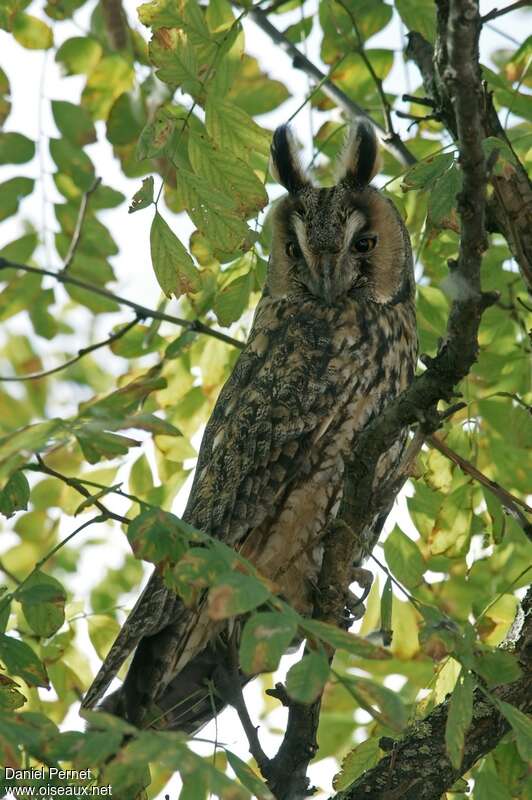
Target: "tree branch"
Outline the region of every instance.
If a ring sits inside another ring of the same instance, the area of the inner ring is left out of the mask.
[[[523,7],[530,7],[532,4],[531,0],[517,0],[517,1],[502,9],[495,8],[481,18],[482,25],[497,18],[501,16],[509,13]]]
[[[133,309],[139,318],[150,318],[169,322],[182,327],[190,331],[210,336],[240,349],[244,348],[244,343],[218,331],[211,328],[198,320],[188,320],[174,316],[158,310],[152,309],[118,295],[104,288],[91,284],[67,274],[56,272],[19,263],[0,257],[0,269],[15,269],[38,275],[52,277],[60,283],[73,285],[90,292],[107,298],[119,304]]]
[[[127,48],[129,41],[129,32],[127,22],[127,18],[123,8],[121,0],[101,0],[102,15],[110,43],[113,49],[117,51],[123,50]]]
[[[518,506],[524,508],[527,513],[532,514],[532,508],[524,501],[509,492],[496,482],[490,479],[476,468],[474,465],[456,453],[441,440],[433,434],[427,437],[427,440],[431,445],[459,467],[464,473],[468,474],[485,487],[491,492],[519,523],[528,537],[532,539],[532,524],[526,518]]]
[[[67,272],[71,265],[76,253],[80,241],[83,225],[88,208],[88,204],[91,196],[101,183],[101,178],[96,178],[90,188],[84,193],[82,197],[74,231],[65,260],[62,271],[63,274]]]
[[[50,476],[58,479],[72,488],[88,500],[90,501],[90,505],[94,505],[101,513],[105,518],[112,519],[123,524],[129,524],[130,520],[126,517],[115,513],[106,508],[97,497],[92,495],[78,479],[70,477],[58,472],[46,464],[38,453],[36,456],[38,464],[39,471]]]
[[[474,692],[473,721],[466,735],[462,765],[457,769],[452,766],[446,751],[445,734],[449,703],[447,699],[433,710],[426,718],[412,726],[400,742],[395,742],[393,752],[381,759],[375,767],[367,771],[346,790],[339,792],[331,800],[414,800],[439,800],[445,792],[483,756],[493,750],[509,729],[508,723],[481,688]],[[532,711],[532,696],[530,689],[532,678],[532,661],[530,649],[532,638],[532,588],[522,603],[523,621],[515,642],[513,627],[501,648],[511,647],[518,657],[523,671],[522,677],[513,683],[500,686],[493,690],[493,696],[521,709],[525,713]],[[388,749],[388,741],[381,739],[381,749]]]
[[[80,349],[76,355],[62,364],[48,370],[19,376],[0,376],[0,382],[22,382],[41,379],[61,371],[79,361],[85,356],[90,353],[113,343],[120,339],[141,320],[137,315],[136,317],[106,339],[84,348]]]
[[[338,4],[342,7],[351,20],[358,44],[357,51],[365,65],[374,83],[380,98],[382,110],[385,121],[386,141],[393,144],[400,149],[403,145],[402,140],[394,128],[392,117],[392,108],[386,96],[383,86],[383,81],[377,74],[370,60],[365,51],[364,43],[357,24],[355,16],[343,0],[337,0]]]
[[[403,166],[412,166],[417,160],[396,134],[392,139],[388,136],[385,128],[374,120],[367,112],[347,95],[329,78],[298,50],[269,20],[265,11],[257,8],[252,8],[247,16],[270,37],[272,41],[288,54],[293,60],[294,68],[302,70],[310,77],[320,83],[322,91],[332,100],[350,117],[362,117],[369,120],[380,133],[383,145]]]

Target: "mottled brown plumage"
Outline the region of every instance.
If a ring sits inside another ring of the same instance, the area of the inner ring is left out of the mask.
[[[285,127],[276,131],[272,148],[274,171],[289,193],[277,205],[273,213],[273,240],[267,280],[248,342],[218,400],[203,437],[196,473],[184,519],[236,548],[279,586],[284,596],[303,614],[310,614],[321,561],[323,535],[338,510],[342,495],[344,467],[359,431],[410,382],[414,371],[416,344],[412,258],[407,231],[391,202],[367,184],[376,170],[377,148],[372,128],[363,123],[356,128],[346,146],[340,179],[334,188],[315,188],[303,173]],[[194,609],[185,608],[179,598],[165,589],[158,574],[154,573],[83,703],[90,706],[96,703],[129,653],[137,649],[123,687],[104,702],[104,707],[144,725],[149,707],[158,707],[165,726],[192,731],[212,715],[212,702],[205,687],[206,680],[216,683],[217,667],[224,662],[224,639],[228,624],[209,619],[204,600]],[[380,482],[400,458],[404,436],[381,458],[376,477]],[[369,526],[359,547],[359,561],[370,551],[382,525],[382,514]]]

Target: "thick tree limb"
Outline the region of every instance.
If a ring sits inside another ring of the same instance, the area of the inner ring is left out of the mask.
[[[385,756],[374,768],[366,772],[347,789],[335,795],[331,800],[409,800],[438,800],[466,772],[483,756],[493,750],[509,729],[509,724],[483,692],[477,689],[474,695],[473,721],[465,739],[464,757],[459,770],[452,767],[445,749],[445,732],[448,710],[448,699],[439,705],[423,720],[415,724],[389,755]],[[512,641],[513,628],[504,645],[505,649],[511,647],[518,657],[523,673],[519,680],[496,688],[492,693],[495,697],[519,708],[525,713],[532,712],[532,696],[530,689],[532,678],[532,589],[530,589],[522,605],[522,620],[516,641]]]
[[[139,318],[150,318],[173,323],[190,331],[211,336],[217,339],[240,349],[244,348],[244,343],[211,328],[198,320],[188,320],[174,316],[158,310],[152,309],[118,295],[102,287],[97,286],[61,272],[56,272],[19,263],[0,257],[0,272],[4,269],[13,269],[43,276],[51,277],[60,283],[73,285],[90,292],[107,298],[119,304],[133,309]]]
[[[369,114],[338,87],[317,67],[298,50],[269,20],[265,11],[258,8],[254,8],[249,11],[248,15],[271,39],[293,59],[293,66],[303,71],[310,77],[320,83],[323,93],[336,103],[349,117],[362,117],[371,121],[375,128],[380,132],[383,145],[403,166],[412,166],[417,160],[396,134],[390,138],[385,128],[374,120]]]

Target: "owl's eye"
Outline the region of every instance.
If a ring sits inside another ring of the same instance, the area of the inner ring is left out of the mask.
[[[353,249],[362,254],[366,254],[370,252],[375,248],[377,241],[377,236],[361,236],[353,241],[352,245]]]
[[[285,247],[286,254],[289,258],[296,259],[301,256],[301,250],[298,244],[291,240],[286,243],[286,249]]]

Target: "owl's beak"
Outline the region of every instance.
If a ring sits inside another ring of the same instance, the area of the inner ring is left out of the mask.
[[[332,304],[336,299],[337,295],[334,278],[335,262],[332,257],[326,257],[322,262],[320,266],[320,283],[321,295],[327,304]]]

